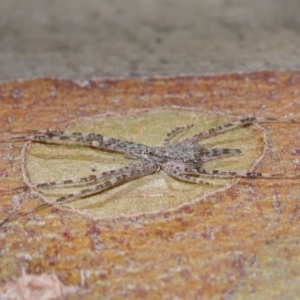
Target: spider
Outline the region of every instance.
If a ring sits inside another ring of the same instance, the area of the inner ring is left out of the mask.
[[[37,130],[11,131],[1,131],[16,134],[21,134],[21,136],[16,136],[1,140],[0,142],[22,141],[53,142],[69,142],[80,143],[84,145],[103,150],[121,153],[130,160],[127,166],[99,174],[75,179],[48,182],[37,184],[31,187],[38,189],[44,189],[59,186],[86,183],[95,185],[77,192],[68,194],[55,200],[53,203],[44,203],[27,212],[22,212],[10,217],[5,218],[0,224],[0,227],[4,224],[18,218],[52,206],[61,203],[85,197],[92,194],[98,193],[138,178],[162,171],[175,179],[191,183],[202,184],[209,184],[201,179],[200,175],[215,176],[220,176],[240,178],[284,178],[295,179],[300,178],[300,175],[275,174],[241,171],[242,172],[233,172],[203,169],[203,165],[208,161],[226,155],[238,155],[242,151],[238,149],[219,148],[209,149],[204,147],[199,144],[200,140],[222,133],[235,128],[254,123],[271,122],[277,122],[300,123],[299,121],[257,117],[244,117],[234,122],[212,128],[172,144],[171,142],[174,137],[180,133],[194,126],[194,124],[186,126],[176,127],[167,134],[161,147],[151,147],[144,144],[135,143],[104,136],[99,134],[62,131],[53,129]],[[29,188],[24,186],[12,190]]]

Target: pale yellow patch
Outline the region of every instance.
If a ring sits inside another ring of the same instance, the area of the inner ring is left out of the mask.
[[[145,213],[175,209],[184,204],[196,201],[212,193],[231,185],[237,179],[230,179],[202,176],[203,180],[211,185],[193,184],[179,181],[166,175],[162,172],[135,180],[95,195],[71,202],[68,205],[99,217],[107,217],[124,215],[129,216]],[[194,123],[195,126],[176,137],[175,142],[204,130],[236,120],[225,116],[193,110],[175,109],[176,108],[135,112],[122,115],[114,115],[98,116],[91,118],[78,119],[60,129],[70,131],[78,131],[88,133],[99,133],[105,136],[145,144],[151,146],[161,146],[165,135],[175,127]],[[105,171],[119,168],[126,165],[129,161],[120,154],[108,152],[72,144],[49,144],[33,143],[27,157],[27,170],[32,184],[83,177],[88,175],[101,173]],[[264,145],[262,132],[254,124],[223,133],[201,141],[201,145],[211,148],[237,148],[242,150],[242,156],[220,158],[205,164],[204,168],[228,171],[238,171],[249,170],[262,155]],[[78,187],[59,187],[41,191],[49,200],[54,200],[66,194],[75,192],[88,188],[88,183]]]

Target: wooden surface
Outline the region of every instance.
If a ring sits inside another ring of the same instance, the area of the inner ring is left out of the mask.
[[[299,295],[299,233],[299,180],[275,180],[244,179],[233,182],[228,188],[217,190],[198,201],[191,199],[179,207],[154,213],[142,212],[133,216],[129,214],[119,218],[113,215],[99,219],[87,211],[80,213],[80,208],[67,209],[53,208],[9,223],[0,229],[0,281],[3,293],[8,290],[7,285],[16,283],[27,274],[44,276],[53,272],[64,286],[73,286],[76,290],[66,288],[66,297],[71,299],[92,297],[168,299],[221,299],[291,299]],[[173,106],[197,109],[205,121],[210,122],[212,115],[220,113],[224,120],[231,120],[244,115],[271,117],[286,117],[300,120],[300,73],[263,72],[259,73],[203,77],[178,77],[174,78],[110,80],[93,82],[76,82],[64,80],[38,79],[21,82],[0,83],[0,129],[30,129],[54,127],[81,117],[89,117],[107,112],[122,113],[134,109],[157,110],[162,107],[169,109]],[[295,124],[263,124],[263,129],[253,129],[256,134],[254,145],[263,156],[255,170],[270,173],[284,173],[295,174],[300,172],[300,141],[299,126]],[[0,177],[1,189],[8,189],[22,185],[20,150],[21,144],[1,144]],[[18,209],[24,212],[42,201],[33,193],[13,193],[1,193],[0,220]],[[231,137],[240,138],[233,133],[228,135],[228,144]]]

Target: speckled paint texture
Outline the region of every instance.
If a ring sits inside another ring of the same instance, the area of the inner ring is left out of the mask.
[[[279,298],[292,298],[299,294],[299,255],[299,200],[300,188],[297,180],[282,180],[240,179],[222,191],[217,191],[201,201],[190,201],[169,211],[128,215],[118,218],[109,215],[105,218],[97,218],[97,212],[77,213],[87,208],[77,207],[69,209],[53,208],[9,223],[0,229],[0,282],[3,289],[9,283],[16,283],[24,274],[35,275],[55,274],[63,286],[76,288],[76,293],[70,288],[66,297],[70,299],[112,298],[211,299]],[[125,112],[144,109],[151,111],[179,106],[186,110],[199,111],[202,127],[210,124],[219,115],[218,124],[245,115],[300,119],[300,74],[284,72],[263,72],[258,73],[217,76],[136,79],[76,82],[66,80],[38,79],[19,82],[0,83],[0,99],[1,103],[0,120],[2,129],[30,129],[54,127],[73,121],[69,126],[84,126],[78,118],[89,117],[94,121],[96,115],[112,112],[119,115],[122,124]],[[257,154],[253,156],[252,163],[263,154],[263,158],[254,169],[259,172],[295,174],[300,171],[299,152],[300,144],[299,125],[283,124],[264,124],[262,129],[252,126],[242,129],[238,135],[233,132],[226,135],[222,143],[240,143],[243,151],[247,134],[253,135],[252,144]],[[2,189],[8,189],[22,185],[20,152],[22,144],[0,144],[0,184]],[[34,193],[12,193],[0,193],[0,219],[18,209],[24,211],[42,202]],[[90,159],[90,169],[102,166],[100,162],[93,166],[97,154],[88,151],[82,156]],[[70,159],[68,155],[61,155],[61,165]],[[126,186],[128,192],[136,191],[136,186]],[[32,145],[29,155],[33,155],[37,146]],[[242,161],[238,168],[252,165]],[[282,281],[291,283],[288,291]],[[161,140],[160,135],[154,138],[153,143]],[[151,129],[147,129],[144,138],[150,135]],[[119,194],[115,206],[123,199]],[[116,131],[122,136],[125,128]],[[157,122],[163,124],[163,118],[158,118]],[[28,174],[32,179],[32,169]],[[76,158],[73,165],[76,170]]]

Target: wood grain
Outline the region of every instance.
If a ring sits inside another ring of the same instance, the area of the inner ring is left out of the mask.
[[[22,270],[29,274],[56,273],[65,286],[78,286],[77,294],[69,294],[69,299],[110,297],[114,299],[123,298],[172,299],[176,297],[183,299],[208,299],[295,298],[299,293],[300,270],[299,265],[299,201],[300,189],[298,180],[250,180],[242,179],[223,192],[214,193],[203,201],[189,204],[169,212],[153,214],[143,214],[133,217],[99,219],[67,210],[53,209],[8,224],[0,229],[0,282],[1,286],[21,276]],[[107,80],[80,82],[66,80],[42,79],[14,82],[4,82],[0,84],[0,129],[29,129],[53,127],[75,119],[108,112],[121,113],[134,109],[157,109],[176,105],[185,108],[195,108],[203,112],[221,113],[229,117],[248,115],[280,118],[287,117],[300,120],[300,73],[284,72],[262,72],[247,74],[237,74],[218,76]],[[262,162],[256,167],[257,171],[295,174],[300,172],[300,137],[298,124],[263,124],[268,142],[268,150]],[[1,189],[16,187],[22,184],[20,165],[20,144],[11,147],[1,143],[0,178]],[[24,210],[41,202],[30,193],[18,194],[1,193],[0,220],[16,209]],[[290,288],[282,282],[289,282]]]

